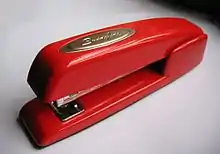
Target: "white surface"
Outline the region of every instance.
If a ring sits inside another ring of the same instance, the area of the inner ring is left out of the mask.
[[[0,153],[5,154],[22,154],[26,153],[31,154],[36,153],[59,154],[63,153],[86,154],[182,154],[220,154],[220,81],[220,59],[220,31],[210,23],[188,13],[174,11],[154,3],[142,0],[95,0],[91,1],[87,0],[68,0],[64,1],[60,0],[30,0],[16,1],[8,0],[6,1],[1,1],[0,10],[1,17],[0,24],[0,55],[1,59],[0,64],[0,95],[1,99],[0,108]],[[16,121],[18,111],[25,102],[35,97],[31,90],[26,82],[27,73],[34,57],[43,46],[50,43],[67,37],[103,27],[136,20],[163,16],[174,16],[185,17],[202,27],[209,34],[209,39],[204,59],[201,65],[185,76],[172,84],[164,88],[115,115],[96,125],[78,134],[46,148],[41,151],[33,149],[23,132],[20,128]]]

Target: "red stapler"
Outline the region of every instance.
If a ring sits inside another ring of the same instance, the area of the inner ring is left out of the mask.
[[[44,47],[37,55],[30,69],[27,80],[37,97],[25,104],[21,109],[18,116],[18,120],[28,133],[37,147],[45,147],[70,136],[106,118],[132,104],[155,91],[172,82],[192,69],[202,61],[207,40],[207,36],[202,29],[187,20],[180,18],[154,18],[152,19],[142,20],[118,25],[97,30],[52,43]]]

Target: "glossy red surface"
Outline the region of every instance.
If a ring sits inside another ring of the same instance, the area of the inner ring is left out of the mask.
[[[101,83],[105,83],[121,75],[130,73],[158,60],[166,57],[174,49],[181,44],[194,38],[203,33],[202,30],[193,24],[183,19],[171,18],[161,18],[159,19],[151,19],[133,22],[126,24],[118,25],[76,36],[50,44],[41,50],[33,63],[28,76],[28,82],[35,93],[43,102],[50,103],[53,101],[68,95],[73,94],[81,90],[85,90]],[[122,41],[107,46],[89,50],[85,52],[65,53],[59,51],[61,47],[73,40],[92,34],[99,32],[118,28],[131,28],[136,31],[134,35]]]
[[[202,30],[193,24],[183,19],[167,18],[155,19],[147,20],[120,25],[115,27],[130,27],[135,29],[137,33],[128,39],[106,47],[106,50],[100,49],[93,50],[86,52],[70,54],[59,53],[58,51],[61,46],[74,38],[67,39],[48,46],[42,50],[38,60],[37,65],[45,71],[42,63],[46,63],[47,67],[53,72],[42,79],[50,77],[45,81],[46,87],[43,97],[36,98],[24,105],[19,114],[19,118],[26,127],[37,145],[41,147],[47,146],[78,132],[100,121],[117,112],[175,80],[189,71],[199,64],[202,60],[206,46],[207,36]],[[139,68],[143,68],[123,78],[113,82],[99,89],[81,97],[77,100],[83,105],[85,111],[74,117],[64,122],[61,121],[52,110],[49,104],[43,102],[49,102],[60,97],[71,93],[79,89],[94,85],[109,80],[113,77],[121,73],[130,72]],[[99,50],[104,52],[102,55],[98,54],[90,59],[82,62],[75,62],[78,56],[85,54],[89,54],[93,52],[98,52]],[[32,75],[29,79],[29,83],[35,82],[37,78]],[[79,79],[85,77],[89,80],[86,82],[79,82],[86,79]],[[152,64],[150,63],[160,60],[161,64],[156,63]],[[71,63],[70,67],[65,67]],[[99,79],[95,80],[96,76]],[[158,68],[160,65],[161,69]]]

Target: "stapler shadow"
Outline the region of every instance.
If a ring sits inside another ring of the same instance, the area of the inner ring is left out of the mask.
[[[25,104],[21,109],[18,116],[19,121],[24,127],[35,144],[39,147],[45,147],[64,139],[100,121],[125,108],[157,90],[174,81],[191,70],[199,64],[203,58],[207,40],[207,36],[200,27],[185,19],[179,18],[152,18],[113,26],[97,30],[52,43],[44,47],[38,54],[33,62],[29,72],[27,81],[37,96],[37,97]]]

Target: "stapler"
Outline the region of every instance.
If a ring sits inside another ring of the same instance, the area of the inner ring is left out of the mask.
[[[62,140],[99,122],[134,103],[157,90],[174,81],[194,68],[202,61],[207,42],[207,36],[200,27],[185,19],[181,18],[154,18],[116,25],[93,31],[68,38],[49,44],[42,48],[35,58],[30,68],[27,79],[29,85],[37,97],[25,104],[20,110],[18,116],[18,122],[23,126],[35,145],[40,148],[48,146]]]

